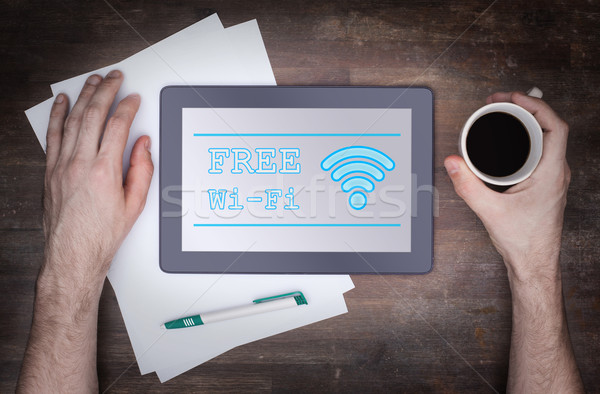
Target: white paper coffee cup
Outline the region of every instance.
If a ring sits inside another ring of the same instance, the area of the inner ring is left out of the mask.
[[[535,118],[530,112],[519,106],[513,103],[503,102],[499,102],[486,105],[473,113],[466,122],[461,131],[459,142],[459,151],[466,163],[473,173],[485,182],[495,185],[504,186],[514,185],[528,178],[533,172],[541,159],[543,147],[543,133],[539,124]],[[496,112],[505,113],[515,117],[523,124],[529,136],[530,142],[530,149],[529,154],[524,164],[515,172],[509,175],[499,177],[486,174],[479,170],[472,162],[469,157],[467,150],[467,136],[472,126],[478,119],[487,114]],[[541,97],[541,92],[536,87],[530,91],[532,96]]]

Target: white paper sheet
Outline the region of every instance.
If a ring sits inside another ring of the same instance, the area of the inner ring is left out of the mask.
[[[234,52],[239,61],[244,67],[248,77],[257,82],[253,84],[276,85],[275,77],[272,71],[264,43],[261,36],[257,21],[252,20],[225,29]]]
[[[132,128],[126,151],[125,166],[134,141],[145,133],[152,138],[152,152],[155,170],[145,209],[114,259],[108,277],[115,291],[141,373],[156,371],[163,382],[236,346],[334,316],[346,312],[343,294],[354,286],[348,276],[264,275],[193,275],[165,274],[160,270],[158,262],[158,211],[159,93],[161,88],[169,84],[226,85],[239,84],[274,85],[275,81],[256,21],[251,21],[224,30],[217,16],[213,15],[115,65],[94,71],[104,75],[109,69],[118,68],[124,72],[125,80],[116,99],[120,99],[133,92],[139,93],[143,99]],[[219,323],[217,327],[206,326],[165,333],[160,324],[175,318],[213,308],[242,305],[253,299],[297,290],[303,291],[309,301],[309,307],[274,312],[267,320],[260,316],[253,317],[241,324],[235,321]],[[45,136],[52,99],[25,111],[40,142],[45,147]],[[90,72],[52,85],[53,93],[65,92],[73,103]]]
[[[29,122],[32,127],[37,138],[44,151],[46,151],[46,135],[49,122],[49,115],[55,98],[53,97],[48,99],[25,111],[27,117]]]
[[[283,316],[277,318],[263,315],[264,316],[257,316],[257,320],[261,323],[268,323],[263,325],[262,337],[258,338],[251,337],[251,338],[241,336],[234,340],[229,341],[224,337],[222,337],[222,345],[218,348],[223,349],[229,346],[233,347],[271,336],[288,330]],[[332,313],[336,315],[346,313],[347,309],[343,294],[332,294],[335,292],[329,291],[327,295],[320,297],[319,301],[328,307],[321,309],[320,313],[314,310],[310,312],[311,318],[315,319],[313,322],[330,318]],[[222,351],[217,351],[212,354],[206,353],[203,347],[203,357],[195,359],[179,364],[155,370],[161,382],[164,382],[217,356],[223,353]],[[290,315],[299,311],[290,310]],[[196,327],[200,330],[203,327]],[[286,356],[282,353],[282,357]]]
[[[214,310],[213,304],[231,307],[250,303],[252,299],[289,292],[295,289],[302,289],[308,301],[309,305],[231,321],[188,329],[173,331],[157,330],[157,334],[163,336],[154,341],[150,349],[138,359],[138,363],[148,359],[159,359],[170,352],[176,353],[178,357],[170,362],[171,366],[167,366],[167,370],[182,372],[211,359],[217,355],[238,346],[308,324],[332,317],[345,312],[345,304],[343,300],[343,293],[352,288],[353,284],[347,276],[335,283],[327,276],[298,278],[290,276],[282,278],[270,276],[262,276],[251,281],[244,275],[224,276],[223,283],[218,283],[196,303],[189,307],[188,315],[193,311],[197,312]],[[169,313],[165,321],[186,315],[186,313],[176,314]],[[156,368],[158,375],[165,367]],[[279,282],[279,286],[275,286],[274,281]],[[258,292],[254,286],[260,286]],[[235,294],[230,293],[235,289]]]

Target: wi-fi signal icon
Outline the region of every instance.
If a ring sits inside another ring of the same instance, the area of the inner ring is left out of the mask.
[[[389,156],[379,150],[365,146],[348,146],[340,149],[328,155],[321,163],[321,167],[324,171],[328,171],[335,167],[330,174],[333,181],[342,181],[341,186],[342,192],[351,193],[349,197],[349,203],[352,208],[356,210],[362,210],[366,205],[367,201],[367,197],[365,193],[371,193],[375,188],[374,181],[380,182],[384,180],[385,176],[384,170],[390,171],[395,168],[395,163]]]

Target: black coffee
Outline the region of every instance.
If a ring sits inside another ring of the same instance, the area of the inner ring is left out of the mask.
[[[531,143],[526,129],[519,119],[507,113],[501,112],[492,112],[484,115],[477,119],[470,128],[466,141],[467,154],[475,167],[484,174],[496,177],[502,177],[511,175],[518,171],[525,163],[529,155]]]

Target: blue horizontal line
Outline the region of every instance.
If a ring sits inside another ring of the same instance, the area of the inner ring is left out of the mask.
[[[399,133],[194,133],[193,136],[198,137],[211,137],[215,136],[220,137],[245,136],[245,137],[268,136],[289,136],[293,137],[302,136],[326,137],[337,136],[369,136],[382,137],[380,136],[398,137],[402,135]]]
[[[230,223],[228,224],[194,224],[193,227],[233,227],[237,226],[242,227],[399,227],[402,225],[398,223],[377,224],[379,223],[361,224],[328,224],[324,223],[318,224],[309,224],[305,223],[299,224],[273,224],[259,223],[237,224]]]

